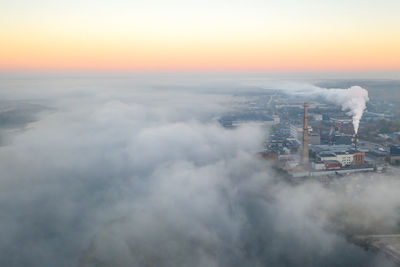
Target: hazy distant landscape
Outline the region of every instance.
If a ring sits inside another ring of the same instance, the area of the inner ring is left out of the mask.
[[[365,250],[348,242],[342,233],[349,231],[364,233],[398,230],[399,182],[396,175],[386,174],[355,175],[342,178],[328,188],[316,181],[306,181],[294,184],[286,182],[265,160],[258,159],[255,154],[261,150],[268,132],[258,126],[246,125],[233,129],[225,129],[215,118],[236,111],[238,94],[256,96],[263,88],[254,89],[251,76],[239,82],[237,78],[174,77],[162,76],[146,77],[133,75],[107,78],[46,77],[21,79],[2,77],[0,122],[1,136],[7,134],[8,142],[0,146],[1,204],[4,216],[0,217],[2,237],[0,246],[3,252],[0,263],[5,266],[49,266],[57,262],[57,266],[338,266],[392,266],[392,262],[380,254]],[[395,90],[398,83],[394,81],[390,90]],[[274,81],[280,86],[286,82]],[[164,86],[153,85],[162,81]],[[9,129],[15,130],[11,135]]]
[[[351,0],[342,1],[250,0],[76,0],[60,1],[38,0],[1,0],[0,10],[0,267],[351,267],[400,267],[400,0]]]

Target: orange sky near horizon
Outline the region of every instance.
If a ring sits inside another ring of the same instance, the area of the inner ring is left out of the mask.
[[[379,12],[387,11],[386,19],[376,22],[377,17],[370,17],[367,8],[362,15],[336,21],[329,20],[344,11],[342,6],[337,7],[336,11],[324,6],[319,6],[315,9],[321,14],[315,17],[309,18],[310,10],[297,13],[302,6],[292,7],[287,12],[288,5],[282,7],[277,3],[273,6],[266,6],[258,1],[249,8],[238,0],[229,13],[223,11],[225,7],[232,7],[222,0],[218,0],[221,5],[216,7],[200,5],[203,9],[194,9],[176,0],[172,6],[159,6],[155,0],[133,13],[107,9],[109,5],[105,3],[92,12],[92,6],[74,7],[72,2],[67,8],[51,6],[44,8],[30,7],[25,5],[29,0],[20,2],[20,7],[10,3],[0,20],[0,69],[5,70],[192,70],[247,70],[311,71],[318,70],[326,71],[349,70],[400,70],[400,21],[396,24],[391,15],[390,7]],[[291,16],[283,18],[275,13],[280,10],[284,10]],[[138,6],[119,1],[129,9]],[[210,7],[215,11],[211,14],[207,13]],[[271,17],[264,18],[270,11]],[[314,7],[315,3],[309,3],[310,7]],[[284,0],[290,4],[294,4],[289,0]],[[356,5],[359,0],[352,0]]]

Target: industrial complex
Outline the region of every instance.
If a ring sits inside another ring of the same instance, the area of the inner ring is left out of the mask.
[[[360,122],[360,134],[356,133],[352,117],[345,112],[341,108],[326,101],[305,99],[289,96],[279,92],[273,91],[257,96],[249,96],[246,100],[239,103],[236,112],[220,118],[220,123],[227,128],[237,127],[249,123],[265,127],[265,131],[269,133],[266,138],[264,150],[260,155],[264,158],[270,160],[277,169],[294,178],[307,177],[314,177],[339,176],[361,172],[383,172],[389,170],[391,165],[400,165],[400,139],[395,133],[380,134],[370,138],[368,135],[375,125],[383,121],[390,124],[394,119],[390,115],[373,112],[366,110]],[[374,101],[369,107],[373,109],[375,105]]]
[[[237,114],[231,114],[220,118],[220,123],[227,128],[237,127],[247,123],[262,126],[267,134],[264,145],[264,150],[257,155],[269,161],[274,168],[284,177],[288,177],[290,182],[302,181],[306,178],[311,178],[332,186],[337,182],[343,181],[336,178],[357,173],[376,173],[397,171],[391,166],[400,165],[400,128],[396,128],[398,124],[395,117],[390,114],[392,105],[373,101],[368,106],[373,112],[366,110],[357,125],[357,130],[351,116],[336,106],[325,101],[295,98],[276,92],[272,92],[261,95],[247,97],[245,102],[239,103]],[[335,222],[330,222],[330,227],[341,233],[351,242],[368,250],[381,252],[396,263],[400,265],[400,235],[389,231],[382,234],[378,231],[355,232],[345,230]],[[377,109],[387,112],[385,113],[376,113]],[[379,128],[382,124],[386,128]],[[381,107],[389,107],[385,110]]]
[[[304,103],[304,111],[301,146],[301,152],[295,151],[292,153],[277,153],[277,150],[266,151],[266,153],[276,153],[275,159],[279,168],[287,172],[290,176],[295,177],[320,176],[333,175],[343,175],[358,172],[383,171],[386,168],[384,163],[379,163],[374,160],[370,160],[366,159],[366,151],[362,150],[357,147],[357,135],[352,136],[347,143],[341,144],[320,144],[319,134],[313,131],[308,122],[308,104]],[[299,142],[296,138],[298,135],[290,131],[289,139]],[[337,134],[333,135],[335,139],[345,136]],[[282,148],[286,148],[287,152],[289,148],[282,144]],[[313,139],[310,145],[310,135]],[[291,126],[292,129],[296,127]],[[273,144],[276,146],[276,142]]]

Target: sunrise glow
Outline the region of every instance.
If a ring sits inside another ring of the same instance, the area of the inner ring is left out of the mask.
[[[253,70],[400,70],[400,20],[398,16],[400,9],[400,1],[385,1],[384,7],[377,1],[334,1],[322,3],[318,1],[240,1],[197,1],[193,0],[185,1],[123,1],[57,1],[5,0],[0,11],[0,69],[7,70],[65,70]]]

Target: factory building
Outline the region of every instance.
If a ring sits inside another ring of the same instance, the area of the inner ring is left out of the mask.
[[[394,165],[400,165],[400,146],[391,146],[390,149],[390,163]]]
[[[337,146],[318,145],[316,146],[311,146],[311,149],[310,149],[315,156],[315,163],[322,163],[330,161],[336,161],[340,163],[341,167],[351,166],[365,164],[365,152],[359,151],[354,149],[350,146],[345,145]],[[317,164],[312,164],[314,169],[320,168],[321,166]],[[399,159],[400,161],[400,154]]]
[[[348,124],[352,123],[352,118],[347,116],[345,117],[330,117],[330,121],[334,123],[343,124],[348,123]]]
[[[353,142],[353,135],[339,134],[335,134],[332,138],[332,143],[335,145],[351,145]]]
[[[386,151],[374,150],[370,150],[366,152],[366,156],[367,156],[376,162],[380,163],[384,163],[386,161],[388,153]]]
[[[343,166],[347,166],[352,164],[353,163],[354,155],[353,153],[347,151],[345,152],[336,152],[336,157],[338,162],[339,161],[342,165]]]
[[[315,170],[325,170],[326,168],[325,163],[321,161],[316,161],[312,162],[312,168]]]
[[[337,160],[337,157],[335,153],[331,153],[325,152],[327,153],[321,153],[317,155],[317,160],[320,161],[324,162],[325,161],[333,160]]]
[[[354,161],[355,157],[355,154],[350,151],[344,151],[342,152],[325,152],[317,154],[317,161],[323,161],[321,162],[332,161],[338,161],[341,165],[342,166],[348,166],[356,162]],[[360,152],[357,155],[357,163],[364,163],[364,157],[365,159],[364,153]]]
[[[312,145],[320,145],[321,141],[321,138],[319,133],[317,133],[311,132],[313,133],[309,133],[309,144]]]
[[[353,156],[353,160],[354,164],[360,165],[358,164],[364,164],[365,162],[365,153],[363,152],[356,151],[358,152],[355,152]]]

